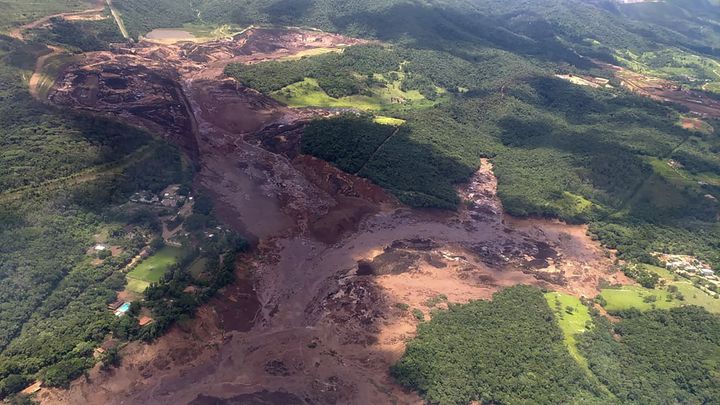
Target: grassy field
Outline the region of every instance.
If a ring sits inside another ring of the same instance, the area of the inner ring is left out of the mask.
[[[661,309],[668,309],[685,305],[695,305],[703,307],[708,311],[714,313],[720,313],[720,300],[716,299],[694,286],[690,280],[682,277],[677,277],[665,269],[654,266],[644,265],[648,269],[660,275],[665,282],[665,286],[649,289],[639,286],[624,286],[620,288],[611,288],[603,289],[600,294],[607,302],[605,308],[611,312],[632,308],[636,308],[640,310]],[[685,300],[681,300],[667,290],[669,286],[675,286]],[[651,295],[656,297],[654,302],[646,301]],[[668,296],[672,297],[672,300],[668,300]]]
[[[644,161],[651,166],[653,172],[641,186],[638,192],[627,201],[622,213],[626,215],[633,209],[650,201],[655,208],[665,211],[680,210],[684,207],[692,206],[693,201],[705,193],[699,184],[700,178],[679,167],[673,167],[669,165],[669,160],[655,157],[643,157]]]
[[[621,288],[611,288],[602,290],[601,295],[608,303],[604,306],[607,310],[612,312],[631,308],[635,308],[640,310],[661,309],[667,309],[676,307],[680,304],[674,300],[668,303],[665,299],[665,294],[661,289],[653,290],[638,286],[624,286]],[[658,300],[651,303],[644,300],[650,296],[655,296]]]
[[[143,292],[146,287],[151,283],[158,282],[169,268],[179,260],[185,252],[184,249],[180,248],[166,246],[151,256],[140,263],[131,271],[127,274],[128,282],[127,289],[136,292]]]
[[[386,86],[372,88],[372,95],[355,95],[347,97],[337,98],[330,97],[319,85],[317,79],[307,78],[304,81],[292,84],[271,94],[275,99],[292,107],[314,107],[337,108],[348,108],[369,111],[375,111],[403,106],[411,106],[415,108],[429,107],[438,103],[440,99],[433,101],[427,99],[416,90],[406,91],[401,90],[400,85],[401,81],[386,81]],[[440,94],[444,93],[443,89],[438,89]],[[375,75],[380,79],[385,79],[380,75]],[[404,100],[399,104],[397,100]]]
[[[310,107],[343,108],[350,108],[364,110],[380,110],[383,106],[383,101],[378,97],[359,96],[361,95],[338,98],[332,98],[319,86],[316,79],[307,78],[302,82],[293,84],[271,94],[276,99],[292,107]]]
[[[207,262],[207,258],[203,257],[200,257],[197,259],[190,265],[189,270],[193,277],[198,278],[205,270],[205,269]]]
[[[548,304],[553,311],[564,336],[564,342],[573,358],[582,366],[587,368],[587,361],[579,352],[576,345],[576,336],[586,331],[587,323],[592,321],[587,307],[581,303],[579,299],[573,296],[568,295],[556,292],[549,292],[544,295]],[[567,309],[572,307],[572,313]]]
[[[647,161],[651,164],[656,175],[663,177],[664,179],[682,189],[692,189],[699,193],[703,191],[698,182],[703,182],[720,187],[720,175],[713,173],[702,173],[694,174],[680,167],[671,167],[666,160],[654,158],[647,158]]]
[[[383,125],[398,126],[403,125],[406,121],[402,119],[379,115],[374,117],[373,122]]]
[[[688,53],[675,48],[667,48],[660,51],[637,54],[630,51],[620,51],[615,55],[622,64],[637,72],[684,82],[695,88],[703,88],[709,91],[714,91],[720,84],[720,64],[712,59]]]
[[[140,299],[145,290],[150,284],[149,282],[141,280],[128,277],[127,279],[126,290],[133,294],[136,298]]]

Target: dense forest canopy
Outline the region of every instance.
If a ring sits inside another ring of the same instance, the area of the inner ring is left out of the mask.
[[[588,360],[589,367],[622,403],[715,403],[720,401],[720,390],[717,385],[718,360],[720,356],[720,318],[697,307],[683,307],[664,311],[653,311],[645,313],[634,310],[621,313],[622,321],[614,325],[602,317],[595,317],[596,327],[591,331],[580,335],[579,349]]]
[[[484,403],[570,403],[599,402],[604,398],[571,357],[562,341],[562,333],[555,322],[553,314],[541,292],[533,287],[516,286],[495,294],[492,301],[477,301],[464,305],[450,306],[449,310],[435,313],[432,320],[419,326],[418,335],[409,345],[403,358],[392,369],[393,375],[403,384],[419,391],[431,404],[465,404],[477,401]]]
[[[663,311],[640,312],[635,310],[617,314],[621,320],[614,324],[598,314],[586,326],[587,331],[578,334],[580,352],[587,360],[589,369],[584,369],[570,357],[557,324],[558,316],[552,312],[541,292],[534,287],[516,286],[495,294],[492,301],[477,301],[462,305],[451,305],[448,310],[435,313],[431,321],[421,324],[418,329],[418,336],[410,342],[404,356],[392,369],[393,375],[403,384],[420,392],[430,404],[466,404],[476,400],[485,403],[580,403],[614,404],[685,403],[717,403],[720,399],[720,392],[717,387],[718,360],[720,356],[720,318],[698,307],[686,307]],[[572,312],[559,311],[566,316],[571,316]]]
[[[0,398],[15,393],[39,378],[48,386],[64,386],[98,361],[113,360],[107,357],[93,358],[94,350],[111,335],[123,340],[156,338],[175,321],[186,317],[234,277],[235,252],[245,249],[244,240],[231,233],[200,246],[207,265],[201,271],[207,275],[201,282],[188,276],[188,265],[202,254],[191,249],[161,280],[146,291],[145,310],[155,318],[149,327],[138,327],[138,311],[119,318],[106,308],[128,284],[123,270],[150,243],[155,250],[162,227],[159,218],[168,215],[164,209],[127,204],[130,197],[140,191],[158,194],[170,184],[179,184],[188,190],[194,170],[178,149],[135,128],[107,119],[65,111],[37,101],[29,93],[22,78],[34,64],[33,60],[49,51],[40,40],[74,47],[107,49],[109,38],[94,36],[92,29],[85,38],[69,36],[63,30],[85,29],[59,24],[52,33],[39,33],[31,43],[0,36],[0,157]],[[194,216],[199,226],[194,231],[202,236],[206,227],[215,226],[211,204],[201,204],[202,198],[198,198],[198,207]],[[116,252],[93,253],[99,239]],[[199,287],[202,294],[190,295],[181,292],[191,283]]]

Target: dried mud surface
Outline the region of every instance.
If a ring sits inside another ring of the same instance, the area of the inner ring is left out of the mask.
[[[433,307],[491,297],[498,290],[521,282],[588,297],[597,295],[600,282],[630,283],[621,273],[611,271],[614,257],[586,236],[587,228],[544,220],[506,218],[497,195],[491,162],[483,160],[477,174],[457,191],[469,204],[456,213],[407,209],[371,182],[342,172],[322,160],[300,155],[297,147],[304,123],[313,117],[331,115],[335,111],[291,109],[221,76],[223,64],[233,61],[248,63],[282,57],[316,46],[329,47],[358,41],[313,31],[252,30],[232,42],[170,46],[140,45],[138,49],[85,55],[86,64],[71,67],[50,97],[58,104],[109,115],[149,128],[184,147],[201,167],[196,183],[214,196],[221,220],[257,239],[255,254],[242,260],[238,270],[240,281],[224,290],[191,321],[177,326],[153,344],[131,343],[123,350],[121,367],[105,372],[95,369],[65,390],[42,389],[38,398],[44,403],[139,404],[316,404],[421,403],[420,397],[397,386],[388,374],[388,367],[400,358],[419,321],[405,307],[420,309],[429,318]],[[125,81],[109,81],[108,70]],[[98,80],[87,85],[87,78],[94,75]],[[171,116],[172,125],[162,124]]]

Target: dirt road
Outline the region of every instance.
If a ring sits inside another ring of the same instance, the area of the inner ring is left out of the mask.
[[[43,17],[39,19],[11,30],[7,35],[20,40],[25,40],[23,32],[29,30],[39,27],[50,22],[54,18],[64,18],[77,20],[88,19],[96,19],[95,17],[98,13],[102,13],[104,9],[105,0],[96,0],[93,8],[81,11],[73,12],[60,13]]]

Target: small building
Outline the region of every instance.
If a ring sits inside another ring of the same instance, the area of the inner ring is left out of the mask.
[[[117,300],[107,305],[107,308],[113,311],[117,310],[124,302],[123,300]]]
[[[101,252],[107,250],[107,246],[106,246],[102,244],[98,244],[94,246],[94,250],[97,252]]]
[[[94,358],[98,359],[103,354],[115,348],[119,345],[118,339],[108,338],[99,346],[94,350],[93,354]]]
[[[148,191],[142,191],[134,194],[130,197],[130,201],[136,203],[150,204],[154,204],[159,202],[158,196],[153,194]]]
[[[683,265],[683,263],[679,262],[669,262],[667,263],[666,264],[666,268],[670,270],[674,270],[681,269]]]
[[[126,314],[130,308],[131,303],[129,302],[124,302],[123,304],[114,311],[115,316],[121,317],[122,316]]]
[[[699,275],[705,277],[713,276],[714,275],[714,271],[710,269],[704,268],[699,270]]]
[[[143,315],[138,318],[138,323],[140,327],[145,326],[153,322],[154,321],[151,317]]]

